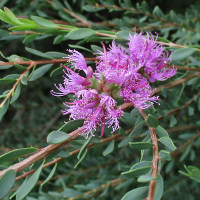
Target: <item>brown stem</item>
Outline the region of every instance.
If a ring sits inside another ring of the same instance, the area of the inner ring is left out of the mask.
[[[153,149],[153,156],[152,165],[153,163],[152,168],[152,177],[155,178],[157,177],[158,171],[158,162],[160,158],[159,156],[158,145],[158,140],[156,135],[155,128],[150,127],[148,124],[147,120],[147,116],[145,112],[141,109],[138,109],[141,114],[145,120],[149,128],[149,129],[151,136],[152,143],[154,144]],[[153,200],[154,198],[155,188],[156,184],[156,180],[152,180],[149,185],[149,190],[148,195],[146,199],[147,200]]]
[[[70,139],[62,143],[58,144],[53,144],[49,145],[46,147],[42,149],[38,152],[29,157],[18,163],[14,165],[13,165],[6,169],[2,171],[0,171],[0,177],[4,175],[8,170],[16,170],[14,171],[18,172],[24,169],[35,162],[44,158],[52,152],[64,145],[68,143],[72,140],[78,137],[80,133],[84,131],[84,129],[81,129],[81,128],[74,131],[69,134],[70,135]]]
[[[166,87],[167,88],[172,88],[179,85],[184,83],[185,82],[189,81],[191,79],[196,77],[200,75],[200,72],[195,72],[197,73],[190,74],[184,78],[173,81],[170,82],[159,87],[157,87],[154,93],[155,94],[159,93],[163,90],[162,89]]]
[[[20,76],[15,83],[12,88],[6,96],[5,98],[0,105],[0,108],[2,108],[6,102],[11,96],[14,91],[20,82],[21,80],[32,67],[34,66],[35,62],[33,61],[31,61],[29,66]]]
[[[63,8],[63,12],[64,11],[72,16],[76,19],[81,22],[86,26],[88,27],[92,27],[92,24],[84,19],[83,19],[79,16],[73,12],[65,8]],[[48,3],[54,6],[55,6],[57,5],[53,2],[49,0],[47,0]]]
[[[172,152],[171,151],[171,156],[174,157],[181,153],[181,149],[182,150],[187,146],[193,142],[195,140],[200,137],[200,133],[197,133],[195,136],[190,139],[185,143],[179,147],[179,148]]]
[[[113,180],[105,184],[104,184],[97,188],[91,190],[80,195],[73,197],[72,197],[67,200],[71,200],[80,199],[82,197],[87,196],[94,193],[98,192],[98,191],[108,187],[111,185],[114,186],[118,185],[120,182],[124,181],[124,179],[119,178],[114,180]]]
[[[59,157],[61,158],[57,158],[52,161],[47,163],[43,165],[43,168],[45,168],[58,162],[59,162],[65,158]],[[104,143],[115,139],[119,137],[120,135],[121,137],[121,134],[118,134],[114,135],[110,137],[103,139],[102,139],[100,143]],[[37,170],[32,170],[27,172],[26,172],[23,174],[17,177],[16,180],[18,180],[27,176],[35,172]],[[81,150],[79,149],[81,148],[77,149],[69,153],[70,157],[71,156],[79,152]],[[100,144],[98,143],[94,143],[90,144],[86,147],[89,148],[90,148],[94,146]]]
[[[159,120],[164,118],[164,116],[169,116],[174,114],[175,113],[180,111],[184,109],[190,105],[195,101],[195,97],[194,97],[191,99],[182,106],[180,108],[176,108],[173,110],[172,110],[166,114],[162,116],[159,116],[158,119]],[[199,97],[200,95],[200,90],[196,95],[196,97]]]
[[[24,65],[28,65],[32,63],[33,61],[35,65],[36,64],[42,64],[53,63],[57,63],[68,62],[68,59],[54,59],[50,60],[46,60],[32,61],[22,61],[6,62],[0,63],[0,66],[9,65],[19,64]],[[95,61],[96,59],[97,58],[90,57],[89,58],[85,58],[86,61]]]

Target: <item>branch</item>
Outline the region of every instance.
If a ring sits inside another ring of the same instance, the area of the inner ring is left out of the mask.
[[[93,143],[88,145],[87,148],[88,149],[101,143],[104,143],[115,139],[119,137],[120,135],[121,137],[121,134],[117,134],[115,135],[114,135],[110,137],[103,139],[102,139],[100,143]],[[50,166],[63,160],[65,158],[60,157],[55,159],[54,160],[43,165],[43,168],[49,167]],[[35,169],[27,172],[26,172],[23,174],[17,177],[16,180],[18,180],[27,176],[35,172],[36,171]],[[82,149],[80,148],[78,149],[77,149],[69,153],[70,157],[71,156],[77,153]],[[128,131],[127,132],[128,134]]]
[[[84,19],[83,19],[73,12],[65,8],[63,8],[63,12],[64,11],[72,16],[76,19],[81,22],[86,26],[90,28],[92,27],[92,24],[86,20]],[[48,3],[54,6],[55,6],[57,5],[53,2],[49,0],[47,0]]]
[[[42,149],[38,152],[29,157],[18,163],[14,165],[13,165],[6,169],[2,171],[0,171],[0,177],[4,175],[8,170],[16,170],[14,171],[18,172],[24,169],[35,162],[44,158],[51,153],[62,146],[68,143],[79,136],[79,134],[83,132],[85,130],[82,128],[80,128],[74,131],[69,134],[70,136],[69,140],[68,140],[64,142],[59,144],[55,144],[49,145],[46,147]]]
[[[196,95],[196,96],[191,99],[182,106],[180,108],[176,108],[173,110],[172,110],[166,114],[162,116],[159,116],[158,119],[159,120],[163,118],[165,117],[163,116],[168,116],[172,115],[177,112],[180,111],[181,111],[192,104],[195,100],[196,97],[200,97],[200,90]]]
[[[171,151],[171,156],[174,157],[181,153],[181,149],[182,150],[187,146],[193,142],[195,140],[200,137],[200,133],[197,133],[195,136],[190,139],[185,143],[179,147],[179,148],[172,152]]]
[[[185,82],[189,81],[191,79],[199,76],[200,74],[200,72],[195,72],[197,73],[190,74],[184,78],[173,81],[170,82],[161,86],[157,87],[154,93],[155,94],[159,93],[163,90],[162,89],[166,87],[169,88],[169,89],[177,86],[184,83]]]
[[[2,108],[6,102],[12,95],[12,94],[20,82],[21,80],[32,67],[34,66],[35,62],[33,61],[31,61],[29,66],[20,76],[15,83],[12,88],[6,96],[5,98],[0,105],[0,108]]]
[[[148,124],[147,120],[147,116],[145,112],[141,109],[138,109],[141,114],[145,120],[147,125],[148,125],[151,136],[152,143],[154,144],[153,149],[153,157],[152,164],[153,162],[152,169],[152,177],[155,178],[157,177],[158,171],[158,162],[160,158],[159,156],[158,145],[158,140],[156,135],[155,128],[151,128]],[[147,198],[144,200],[153,200],[154,198],[155,189],[156,183],[157,180],[152,180],[149,185],[149,190]]]
[[[50,60],[46,60],[32,61],[33,60],[27,61],[20,61],[10,62],[6,62],[0,63],[0,66],[9,65],[19,64],[24,65],[30,65],[33,61],[35,65],[36,64],[44,64],[53,63],[57,63],[68,62],[68,59],[54,59]],[[95,61],[96,59],[97,58],[88,57],[90,58],[85,58],[86,61]]]
[[[81,199],[79,198],[84,197],[90,195],[90,194],[98,192],[98,191],[103,189],[109,187],[110,185],[115,186],[122,182],[123,181],[125,180],[123,179],[120,178],[113,180],[105,184],[104,184],[97,188],[91,190],[80,195],[73,197],[69,198],[69,200]]]

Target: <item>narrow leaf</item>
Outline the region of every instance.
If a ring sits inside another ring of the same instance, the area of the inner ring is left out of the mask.
[[[89,37],[93,35],[95,35],[95,31],[91,29],[87,28],[79,28],[81,29],[76,29],[68,33],[65,37],[66,39],[77,40],[84,39]]]
[[[158,175],[157,178],[155,192],[154,196],[154,200],[160,200],[162,198],[164,186],[163,179],[161,175]]]
[[[53,58],[42,52],[35,49],[30,48],[26,47],[25,49],[30,53],[36,55],[40,57],[48,58],[49,59],[53,59]]]
[[[164,146],[165,144],[166,148],[172,151],[176,150],[176,148],[172,141],[169,137],[162,137],[159,139],[159,143],[160,141]]]
[[[114,144],[115,144],[114,140],[112,140],[107,147],[103,152],[103,155],[106,156],[111,153],[113,152],[114,148]]]
[[[55,172],[57,167],[57,163],[56,163],[51,171],[47,177],[42,183],[41,186],[41,188],[52,178]]]
[[[151,148],[155,145],[149,142],[130,142],[129,145],[130,145],[132,149],[137,150],[141,150]]]
[[[20,94],[21,89],[21,85],[19,83],[15,90],[10,102],[10,104],[14,103],[18,98]]]
[[[148,190],[148,186],[142,186],[144,187],[140,187],[132,190],[128,192],[123,196],[121,200],[144,200],[146,198]]]
[[[181,48],[183,49],[178,49],[173,52],[172,56],[172,60],[175,61],[184,59],[194,53],[196,50],[195,48]]]
[[[10,170],[6,172],[0,179],[0,199],[4,199],[2,198],[5,197],[8,193],[14,184],[16,176],[16,172],[14,170]]]
[[[147,121],[150,127],[156,128],[159,124],[159,123],[157,119],[157,118],[150,114],[149,114],[147,118]]]
[[[30,153],[37,151],[37,148],[33,147],[28,147],[26,148],[16,149],[8,152],[0,156],[0,163],[3,162],[9,161],[13,159],[20,158],[18,157],[24,156]]]
[[[80,159],[82,153],[87,147],[91,141],[93,137],[94,136],[90,136],[84,143],[81,148],[79,154],[77,156],[78,159]]]
[[[138,177],[137,181],[141,183],[146,183],[156,179],[158,179],[153,177],[149,174],[145,175],[141,175],[140,177]]]
[[[48,20],[41,17],[35,16],[31,16],[31,19],[35,22],[41,26],[52,28],[57,28],[58,26],[58,25]]]
[[[71,136],[66,133],[62,131],[54,131],[50,133],[47,137],[47,143],[53,144],[57,144],[65,141],[69,139],[70,137]]]
[[[59,131],[63,131],[64,132],[69,133],[75,130],[83,125],[84,120],[80,119],[78,120],[73,120],[66,123],[59,129]]]
[[[88,151],[88,149],[86,149],[84,153],[77,163],[74,167],[74,168],[78,168],[77,167],[84,159]]]
[[[138,135],[141,131],[143,127],[143,126],[145,123],[145,121],[143,121],[139,123],[135,128],[129,135],[129,137],[133,138],[134,137]]]
[[[156,130],[156,134],[160,137],[158,138],[165,137],[169,137],[169,136],[167,132],[163,127],[159,126],[157,128],[156,126],[155,132]]]
[[[138,168],[124,172],[120,173],[123,175],[128,175],[130,177],[137,177],[145,174],[149,172],[152,167],[151,166],[148,166],[144,167]]]
[[[170,153],[170,152],[163,150],[162,149],[159,153],[159,156],[164,159],[170,161],[172,159]]]
[[[32,74],[29,80],[30,81],[34,81],[40,78],[41,77],[51,68],[52,64],[47,64],[45,65],[44,65],[35,70]]]
[[[19,188],[16,193],[16,200],[21,200],[28,195],[28,194],[33,188],[37,182],[39,178],[40,174],[41,173],[44,162],[40,165],[40,166],[30,178],[26,179],[23,183]]]

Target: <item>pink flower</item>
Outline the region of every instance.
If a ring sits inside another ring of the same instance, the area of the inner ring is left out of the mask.
[[[114,133],[119,127],[119,117],[123,115],[123,111],[117,108],[117,103],[116,99],[121,98],[125,102],[132,102],[134,106],[145,110],[160,99],[153,95],[154,91],[148,82],[162,81],[166,80],[176,74],[176,69],[168,67],[168,63],[171,61],[169,53],[165,50],[163,46],[156,43],[157,37],[155,39],[151,33],[146,35],[145,37],[141,31],[140,35],[136,33],[132,36],[130,36],[130,41],[127,49],[118,45],[117,46],[114,40],[107,51],[103,43],[103,52],[99,52],[98,61],[94,74],[92,68],[87,66],[86,61],[82,54],[75,50],[68,50],[72,54],[68,56],[72,69],[65,66],[62,66],[66,69],[63,84],[55,85],[59,92],[50,91],[54,96],[65,96],[72,92],[74,99],[70,102],[65,103],[66,109],[62,111],[65,115],[69,114],[71,120],[84,119],[84,133],[86,136],[93,135],[97,128],[101,128],[101,138],[104,133],[105,126],[112,127]],[[82,70],[85,74],[84,78],[78,74],[77,70]]]

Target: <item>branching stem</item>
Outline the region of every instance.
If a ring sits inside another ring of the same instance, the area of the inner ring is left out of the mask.
[[[157,177],[158,171],[158,162],[160,158],[159,156],[158,145],[158,140],[156,135],[155,128],[150,127],[148,124],[147,120],[147,116],[145,112],[141,109],[139,109],[139,111],[145,120],[149,128],[149,129],[151,136],[151,140],[154,145],[153,148],[153,156],[152,165],[153,163],[152,168],[152,177],[155,178]],[[156,184],[156,180],[152,180],[149,185],[149,190],[147,198],[144,200],[153,200],[154,198],[155,188]]]

